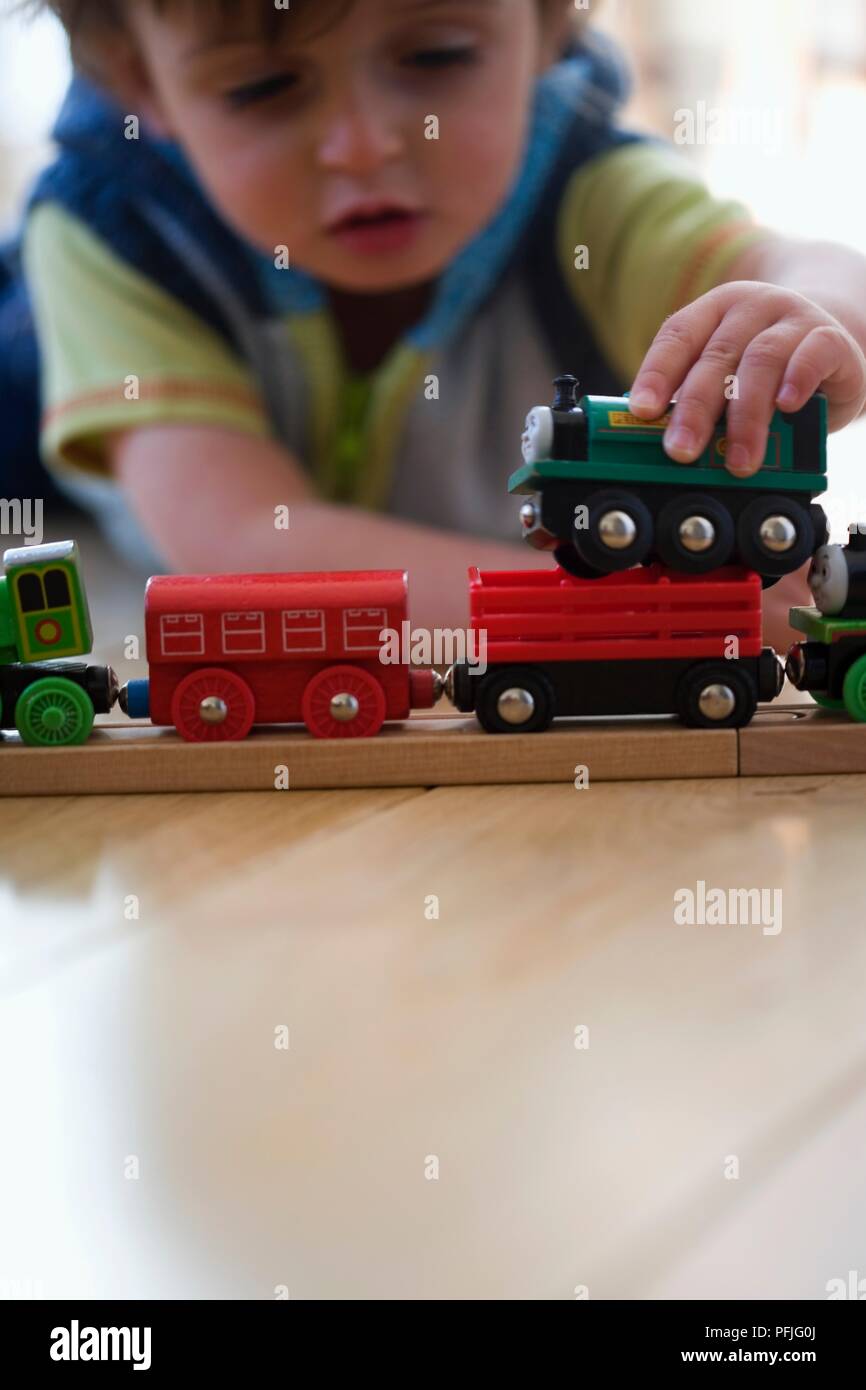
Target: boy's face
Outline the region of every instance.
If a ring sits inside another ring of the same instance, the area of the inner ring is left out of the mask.
[[[257,38],[258,4],[240,2],[237,21],[203,31],[193,6],[168,7],[160,14],[148,5],[131,6],[132,23],[148,76],[150,107],[167,133],[181,143],[211,197],[229,223],[266,253],[287,245],[291,264],[340,289],[370,293],[402,288],[434,278],[497,211],[516,176],[523,149],[534,79],[555,56],[555,38],[542,32],[538,0],[357,0],[318,36],[315,23],[298,27],[287,12],[285,38]],[[375,214],[375,203],[394,209],[372,221],[340,223],[346,216]]]

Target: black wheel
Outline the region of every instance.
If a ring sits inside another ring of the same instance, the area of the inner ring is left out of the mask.
[[[554,557],[558,565],[570,575],[579,578],[596,578],[601,576],[604,572],[593,566],[586,564],[579,555],[573,543],[564,543],[558,545],[553,552]]]
[[[809,508],[795,500],[781,495],[767,495],[754,498],[741,512],[737,525],[737,537],[740,559],[743,565],[769,579],[774,580],[794,571],[810,559],[816,548],[815,525]]]
[[[722,503],[704,494],[694,493],[673,498],[664,504],[656,519],[656,550],[663,563],[674,569],[690,573],[705,573],[725,565],[731,557],[735,541],[735,527],[730,513]]]
[[[635,494],[625,490],[605,490],[589,496],[586,502],[587,511],[586,526],[575,525],[574,544],[581,560],[599,573],[608,573],[621,571],[642,563],[652,547],[654,530],[652,516],[646,504]]]
[[[554,715],[554,694],[550,683],[544,674],[531,667],[513,667],[492,672],[483,677],[476,698],[476,717],[487,732],[505,734],[541,732],[549,727]]]
[[[821,505],[813,503],[809,506],[809,511],[815,534],[814,546],[815,550],[829,543],[829,527],[826,515]]]
[[[701,663],[685,672],[681,678],[676,693],[677,711],[682,722],[690,727],[709,728],[738,728],[747,725],[755,713],[758,701],[757,687],[751,673],[732,660]]]

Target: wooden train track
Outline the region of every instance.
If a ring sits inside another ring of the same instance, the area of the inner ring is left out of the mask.
[[[866,772],[866,726],[803,704],[761,708],[749,728],[739,731],[686,729],[673,720],[561,721],[545,734],[494,736],[483,733],[474,720],[452,714],[413,718],[371,739],[331,741],[313,739],[303,730],[258,730],[243,742],[206,745],[187,744],[171,730],[111,721],[100,724],[88,744],[77,748],[25,748],[15,735],[5,737],[0,752],[0,797],[281,790],[574,782],[577,777],[593,782]]]

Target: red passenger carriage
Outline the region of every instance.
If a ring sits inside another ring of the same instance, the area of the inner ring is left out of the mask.
[[[303,722],[314,736],[326,738],[376,735],[385,720],[404,720],[413,708],[430,707],[436,698],[434,674],[381,661],[383,629],[399,632],[407,617],[407,576],[401,570],[288,574],[156,577],[148,583],[145,599],[145,625],[150,681],[129,684],[129,714],[148,714],[156,725],[172,725],[190,742],[244,739],[253,725]]]

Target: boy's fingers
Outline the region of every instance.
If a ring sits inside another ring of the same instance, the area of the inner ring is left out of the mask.
[[[816,327],[800,342],[791,356],[784,373],[784,379],[777,395],[777,403],[782,410],[790,411],[799,410],[818,389],[834,375],[838,374],[836,383],[843,394],[849,385],[855,394],[863,368],[850,349],[850,341],[843,330],[828,324]],[[850,361],[850,383],[847,368]]]
[[[673,416],[664,438],[664,446],[670,457],[681,463],[693,462],[703,453],[712,435],[716,423],[724,410],[726,385],[735,375],[748,342],[750,330],[741,327],[738,332],[728,316],[710,339],[680,388]]]
[[[664,413],[674,393],[701,352],[707,341],[718,328],[725,310],[721,297],[710,293],[672,315],[661,327],[646,355],[629,394],[631,411],[642,418],[653,419]]]
[[[734,475],[745,477],[758,471],[766,454],[769,426],[775,407],[775,402],[787,365],[796,346],[799,331],[795,325],[777,324],[755,337],[745,349],[737,374],[737,391],[727,406],[727,424],[726,467]]]

